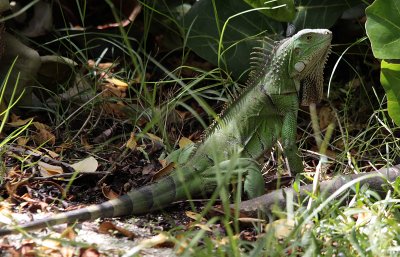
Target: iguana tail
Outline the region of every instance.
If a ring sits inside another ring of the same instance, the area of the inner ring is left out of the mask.
[[[132,191],[118,198],[97,205],[93,205],[83,208],[63,213],[59,213],[50,217],[30,222],[8,229],[0,229],[0,236],[16,233],[22,230],[31,230],[44,228],[65,223],[73,223],[82,221],[93,220],[99,218],[105,218],[123,216],[135,214],[142,214],[161,209],[176,201],[187,199],[191,197],[188,192],[192,195],[201,192],[195,189],[200,184],[190,183],[194,180],[192,172],[187,172],[184,178],[180,179],[176,172],[170,176],[164,178],[157,182]],[[182,184],[181,181],[187,181]]]

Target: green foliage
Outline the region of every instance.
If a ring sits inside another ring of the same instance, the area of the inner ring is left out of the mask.
[[[366,11],[367,18],[366,27],[367,34],[371,42],[373,52],[375,57],[381,59],[400,59],[400,47],[399,49],[400,41],[400,1],[396,0],[377,0],[367,8]]]
[[[387,96],[388,106],[388,110],[389,114],[397,125],[400,126],[400,64],[389,63],[383,60],[381,63],[381,74],[380,81],[385,90]]]
[[[278,40],[282,38],[285,33],[284,24],[280,21],[285,21],[294,24],[297,30],[305,28],[328,28],[332,26],[343,13],[345,10],[363,2],[359,0],[306,0],[298,1],[296,6],[292,0],[269,1],[255,0],[230,0],[218,1],[200,0],[194,4],[182,19],[186,34],[184,37],[187,41],[187,46],[192,49],[195,53],[208,61],[233,74],[234,77],[239,78],[246,72],[249,66],[248,57],[252,49],[255,45],[254,40],[255,37],[267,36]],[[221,31],[224,25],[226,26],[226,31]],[[219,56],[219,49],[223,49]],[[251,8],[257,6],[258,10]]]
[[[396,0],[377,0],[366,9],[367,18],[366,27],[366,31],[371,43],[374,56],[381,59],[400,59],[400,50],[399,46],[400,42],[400,2]],[[393,64],[386,61],[381,61],[381,83],[385,90],[387,95],[388,105],[388,110],[389,114],[396,124],[400,126],[400,64]]]
[[[270,17],[278,21],[285,21],[287,22],[292,21],[295,16],[296,12],[294,2],[293,0],[274,0],[270,1],[260,0],[243,0],[251,6],[255,8],[261,8],[260,11],[269,17]]]
[[[241,74],[249,68],[249,56],[251,49],[255,46],[253,38],[265,32],[268,34],[278,34],[282,32],[283,28],[282,24],[269,18],[256,10],[250,10],[253,9],[241,0],[229,0],[227,1],[200,1],[196,2],[184,18],[184,25],[187,31],[187,45],[201,57],[214,64],[218,64],[223,68],[230,71],[236,77],[240,77]],[[218,50],[221,44],[223,50],[218,58]],[[226,22],[226,30],[222,36],[222,28]],[[249,10],[250,12],[239,14]]]
[[[17,76],[16,80],[10,79],[12,72],[15,66],[17,59],[16,57],[9,68],[0,85],[0,134],[2,134],[8,120],[11,108],[21,99],[22,93],[20,96],[16,93],[19,81],[20,81],[20,75]],[[5,146],[17,138],[21,134],[28,129],[33,120],[33,119],[26,124],[16,129],[5,137],[0,140],[0,163],[4,163],[3,159],[3,155],[5,151]],[[4,175],[6,170],[4,165],[0,165],[0,183],[3,183]],[[6,93],[7,87],[11,89],[12,93],[11,93],[10,97],[6,98]]]
[[[305,28],[329,28],[334,25],[338,18],[342,15],[344,11],[355,5],[359,4],[363,1],[359,0],[300,0],[297,6],[296,5],[298,12],[295,18],[292,22],[298,30]]]

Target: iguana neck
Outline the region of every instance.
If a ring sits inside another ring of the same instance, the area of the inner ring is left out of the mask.
[[[279,47],[276,51],[270,63],[269,67],[266,67],[264,76],[260,76],[261,78],[259,84],[262,88],[263,92],[269,95],[281,95],[286,94],[297,93],[299,90],[300,83],[295,80],[290,76],[289,71],[289,67],[291,64],[291,51],[289,46],[288,48],[289,41],[284,41]]]

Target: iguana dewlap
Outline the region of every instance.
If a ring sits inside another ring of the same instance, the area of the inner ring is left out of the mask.
[[[210,128],[204,141],[198,145],[187,162],[179,167],[169,176],[162,179],[157,182],[132,191],[116,199],[73,211],[53,215],[48,218],[19,225],[18,228],[27,230],[36,229],[63,223],[145,213],[161,209],[176,201],[183,200],[211,193],[222,183],[227,185],[231,179],[240,176],[244,179],[243,185],[244,191],[250,198],[263,194],[264,190],[264,183],[259,166],[256,161],[260,157],[279,140],[284,148],[284,154],[288,160],[290,171],[294,174],[302,172],[303,168],[296,144],[297,115],[299,104],[306,105],[320,100],[322,96],[323,76],[323,68],[330,50],[332,34],[328,29],[304,29],[291,37],[273,44],[266,42],[253,57],[257,64],[251,76],[246,89],[224,112],[218,120]],[[0,230],[0,235],[5,235],[16,232],[15,228],[11,227]]]

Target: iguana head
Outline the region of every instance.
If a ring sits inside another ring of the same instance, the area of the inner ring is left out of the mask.
[[[305,29],[300,31],[285,42],[286,47],[290,48],[288,70],[290,77],[300,82],[301,86],[299,90],[301,105],[308,105],[313,102],[317,103],[322,99],[323,85],[323,70],[330,50],[332,34],[328,29]]]

